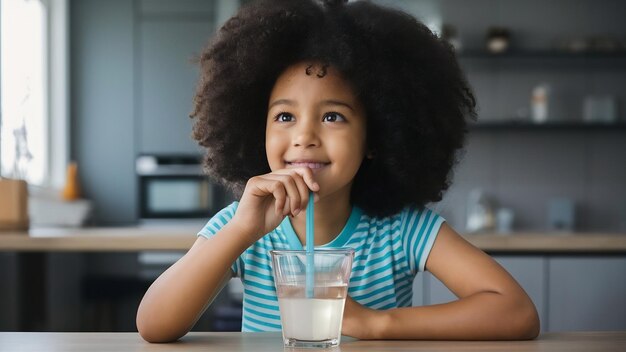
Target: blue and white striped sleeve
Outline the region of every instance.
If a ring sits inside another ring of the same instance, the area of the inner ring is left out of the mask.
[[[402,213],[402,223],[401,223],[405,253],[408,259],[411,272],[415,274],[421,271],[425,271],[425,265],[438,233],[441,226],[445,221],[445,219],[428,208],[424,208],[420,209],[412,207],[406,207]]]
[[[221,210],[211,218],[203,228],[199,231],[197,235],[209,238],[213,236],[224,226],[231,220],[234,215],[238,205],[238,202],[234,202]],[[243,277],[244,266],[242,257],[240,255],[232,265],[231,269],[237,277]]]

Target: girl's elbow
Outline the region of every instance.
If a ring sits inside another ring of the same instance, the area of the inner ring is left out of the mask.
[[[525,331],[525,339],[530,340],[534,339],[538,337],[540,333],[540,320],[536,310],[533,306],[533,314],[532,318],[530,318],[526,328]]]
[[[533,303],[529,301],[529,304],[525,305],[518,314],[518,318],[517,321],[514,334],[516,340],[531,340],[537,338],[540,332],[540,321],[539,316],[535,307]]]
[[[139,334],[146,342],[153,343],[159,343],[164,342],[162,338],[159,333],[154,330],[147,327],[145,325],[138,322],[137,325],[137,329],[139,333]]]
[[[136,318],[136,326],[140,336],[146,341],[152,343],[162,343],[173,342],[185,335],[183,334],[172,333],[174,329],[165,325],[160,319],[151,319],[145,316],[139,311]]]
[[[137,324],[137,328],[140,336],[146,341],[150,343],[164,343],[173,342],[177,340],[183,336],[174,335],[162,327],[153,324],[147,323],[140,323],[138,320]]]

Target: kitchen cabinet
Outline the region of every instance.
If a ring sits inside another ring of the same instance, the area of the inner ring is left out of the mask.
[[[204,2],[192,1],[176,2],[176,6],[160,1],[143,1],[138,20],[138,55],[136,71],[138,84],[139,110],[137,116],[139,153],[201,153],[200,147],[191,137],[193,120],[188,117],[193,108],[193,99],[199,75],[198,66],[191,61],[199,54],[213,34],[215,23],[214,1]]]
[[[555,254],[546,256],[534,255],[499,255],[493,256],[520,284],[529,295],[535,304],[541,320],[541,332],[599,330],[626,330],[626,257],[622,255],[590,256],[564,256]],[[446,303],[458,298],[430,273],[425,273],[417,278],[414,287],[414,305],[424,305]]]
[[[18,287],[19,279],[17,274],[18,262],[18,253],[6,253],[0,252],[0,275],[0,279],[3,285],[3,289],[0,289],[0,313],[0,331],[10,331],[14,329],[20,313],[19,309],[19,297],[17,289],[5,289],[8,288],[14,288]]]
[[[100,1],[96,0],[68,1],[70,8],[70,29],[71,123],[70,129],[71,137],[71,158],[77,162],[82,195],[93,202],[93,221],[99,225],[129,224],[136,221],[136,186],[134,182],[135,137],[134,122],[137,100],[134,94],[134,80],[135,44],[134,37],[135,5],[133,1],[121,0]]]
[[[621,256],[609,257],[596,256],[584,257],[565,256],[549,258],[549,283],[548,298],[549,302],[548,323],[551,331],[588,330],[626,330],[626,257]]]

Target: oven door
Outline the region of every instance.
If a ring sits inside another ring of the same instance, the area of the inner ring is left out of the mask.
[[[215,206],[215,187],[205,176],[183,175],[145,175],[139,177],[140,195],[139,199],[140,211],[140,217],[146,219],[181,218],[208,218],[213,214]]]

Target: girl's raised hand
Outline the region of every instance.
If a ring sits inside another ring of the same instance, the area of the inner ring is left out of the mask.
[[[249,178],[235,214],[230,223],[237,225],[245,234],[249,236],[248,240],[253,242],[275,229],[282,221],[285,216],[291,215],[295,216],[306,209],[310,191],[319,192],[319,184],[314,181],[312,170],[306,167],[283,169],[266,174]]]

